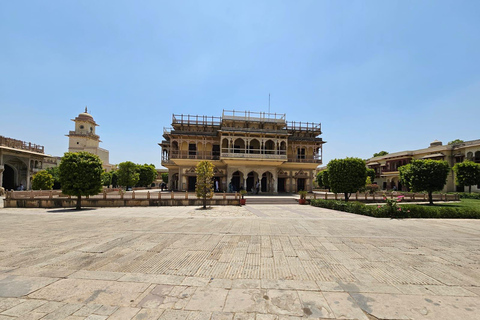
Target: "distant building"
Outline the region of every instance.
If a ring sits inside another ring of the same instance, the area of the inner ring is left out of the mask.
[[[87,107],[85,107],[85,112],[80,114],[74,119],[71,120],[75,122],[75,130],[69,132],[68,136],[69,138],[69,152],[77,152],[84,151],[99,156],[103,163],[103,168],[108,171],[112,170],[112,166],[109,162],[109,151],[99,147],[100,137],[96,135],[95,130],[98,125],[87,111]]]
[[[57,162],[57,158],[45,154],[43,146],[38,145],[23,141],[0,136],[0,186],[8,190],[17,190],[21,186],[26,190],[31,189],[31,182],[34,174],[53,165],[52,164]]]
[[[480,139],[449,145],[445,145],[441,142],[436,140],[432,142],[428,148],[421,149],[410,151],[404,151],[392,153],[385,155],[368,159],[366,163],[368,167],[374,169],[376,174],[375,182],[377,182],[383,190],[388,189],[393,189],[394,185],[399,190],[405,190],[400,181],[398,167],[409,163],[413,160],[425,159],[440,160],[445,160],[452,167],[457,163],[470,160],[480,164]],[[463,187],[456,186],[454,176],[453,170],[451,170],[443,191],[446,192],[463,191]],[[480,185],[471,187],[473,192],[480,192]]]
[[[199,161],[210,160],[215,166],[215,183],[219,191],[238,191],[242,189],[250,191],[260,182],[260,192],[274,193],[281,192],[296,192],[300,190],[312,191],[315,170],[322,162],[322,146],[325,142],[318,136],[322,133],[320,123],[304,122],[287,122],[285,114],[259,113],[244,111],[224,111],[221,117],[190,115],[172,115],[172,128],[164,129],[164,140],[159,144],[162,149],[162,165],[168,168],[169,176],[169,188],[174,190],[191,191],[195,189],[196,178],[195,167]]]

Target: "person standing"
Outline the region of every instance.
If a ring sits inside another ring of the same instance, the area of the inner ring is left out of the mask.
[[[260,180],[258,180],[256,186],[256,194],[258,194],[260,190],[261,184]]]

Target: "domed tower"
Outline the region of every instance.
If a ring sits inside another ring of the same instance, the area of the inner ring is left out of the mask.
[[[100,139],[98,135],[96,135],[95,130],[98,125],[87,111],[87,107],[85,107],[85,112],[80,114],[74,119],[71,120],[75,122],[75,130],[69,132],[68,136],[69,138],[69,152],[76,152],[85,151],[99,156],[103,163],[103,168],[109,170],[111,166],[109,163],[109,151],[99,147]]]

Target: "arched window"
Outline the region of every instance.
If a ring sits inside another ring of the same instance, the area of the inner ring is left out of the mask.
[[[245,153],[245,141],[243,139],[239,138],[237,138],[234,143],[234,153]]]
[[[250,153],[257,154],[261,153],[260,152],[260,142],[256,139],[252,139],[250,142],[249,146],[250,150]]]
[[[265,146],[265,154],[274,154],[275,152],[275,143],[271,140],[267,140],[265,143],[264,148]]]

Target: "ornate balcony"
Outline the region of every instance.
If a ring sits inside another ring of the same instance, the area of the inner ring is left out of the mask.
[[[322,163],[321,155],[303,155],[287,156],[286,150],[245,149],[237,148],[222,148],[221,151],[170,151],[170,153],[162,153],[162,164],[173,164],[176,159],[206,160],[239,159],[265,160],[276,161],[284,161],[300,163]]]
[[[281,160],[286,161],[287,157],[286,150],[279,150],[257,149],[233,148],[222,148],[221,153],[221,159],[233,159],[237,158],[248,159],[271,160]]]

